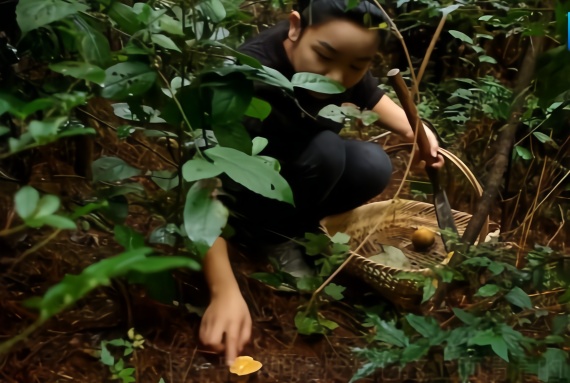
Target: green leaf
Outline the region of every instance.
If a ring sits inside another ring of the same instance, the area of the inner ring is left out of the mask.
[[[166,36],[162,34],[152,34],[151,37],[152,42],[164,48],[176,51],[181,52],[181,51],[173,40],[167,36]]]
[[[523,159],[525,160],[529,160],[533,158],[533,156],[531,152],[527,149],[523,147],[517,145],[515,148],[516,153]]]
[[[479,56],[479,62],[484,62],[493,64],[497,64],[497,60],[492,57],[487,55],[483,55]]]
[[[493,333],[493,330],[485,330],[477,333],[474,337],[470,338],[468,344],[471,345],[477,345],[481,346],[490,345],[494,352],[500,357],[507,362],[509,362],[508,351],[508,347],[505,341],[501,335]]]
[[[543,133],[534,131],[533,134],[539,141],[543,143],[552,142],[553,140],[547,135]]]
[[[31,227],[40,227],[46,225],[53,227],[57,229],[68,230],[75,230],[77,227],[74,221],[66,217],[55,215],[50,215],[36,218],[35,217],[26,222],[27,225]]]
[[[234,149],[218,146],[204,151],[204,153],[215,162],[214,163],[219,169],[223,169],[226,174],[235,181],[255,192],[269,198],[275,199],[293,204],[293,198],[291,189],[284,178],[277,172],[272,167],[268,166],[269,161],[259,157],[252,157]]]
[[[114,182],[124,180],[141,174],[141,171],[129,165],[121,159],[116,157],[102,157],[92,162],[93,181],[98,182]]]
[[[40,196],[37,190],[30,186],[25,186],[18,190],[14,196],[15,202],[15,209],[19,217],[25,220],[32,217],[37,208],[38,203],[40,199]]]
[[[54,213],[59,209],[60,205],[60,200],[57,196],[53,195],[45,195],[41,197],[34,215],[34,218],[39,218],[44,217],[50,215]]]
[[[280,287],[283,282],[281,278],[277,275],[275,273],[259,272],[257,273],[253,273],[248,276],[250,277],[261,282],[273,287]]]
[[[473,325],[477,322],[477,318],[473,315],[464,311],[464,310],[458,308],[454,308],[452,309],[455,315],[458,318],[464,323],[468,325]]]
[[[213,93],[211,104],[212,116],[211,114],[212,125],[226,125],[240,121],[242,117],[248,108],[251,102],[253,94],[253,85],[251,81],[247,79],[242,75],[233,76],[224,78],[224,85],[212,87]]]
[[[116,2],[112,2],[111,6],[108,11],[108,14],[114,22],[118,24],[119,29],[131,35],[140,30],[145,26],[137,19],[137,16],[132,8],[118,1],[114,1]]]
[[[296,285],[297,289],[303,292],[313,292],[320,287],[323,282],[323,278],[316,276],[305,276],[303,277],[297,278],[296,283]],[[295,272],[293,271],[288,271],[291,272]]]
[[[103,97],[117,100],[126,98],[130,96],[135,96],[142,95],[151,88],[155,81],[156,77],[156,72],[146,64],[139,62],[123,62],[110,67],[106,70],[106,79],[101,94]]]
[[[30,134],[36,142],[41,143],[47,143],[53,140],[57,137],[59,129],[68,119],[67,117],[60,117],[58,118],[50,119],[46,119],[42,121],[35,120],[30,122],[28,126],[28,130]]]
[[[338,285],[333,283],[331,283],[324,288],[324,292],[331,297],[336,300],[340,300],[344,297],[342,293],[347,289],[343,286]]]
[[[306,254],[311,256],[314,255],[318,255],[324,252],[328,248],[330,243],[330,239],[324,234],[316,234],[307,232],[305,234],[305,238],[307,241],[303,244],[306,249]]]
[[[228,46],[217,41],[207,40],[200,42],[204,45],[209,45],[222,48],[228,50],[238,59],[240,63],[257,69],[262,69],[263,67],[260,62],[256,59],[252,57],[242,53]]]
[[[133,229],[129,227],[122,225],[115,225],[114,230],[115,240],[122,246],[127,250],[134,250],[142,248],[145,246],[144,239],[142,235]]]
[[[490,297],[495,295],[500,291],[500,287],[494,284],[488,284],[479,288],[479,289],[475,295],[475,296],[484,297]]]
[[[430,344],[424,341],[425,342],[411,344],[403,350],[401,362],[403,363],[407,363],[411,362],[416,361],[423,357],[427,354],[430,349]]]
[[[78,51],[86,62],[90,64],[93,64],[102,68],[107,68],[112,62],[112,58],[110,46],[108,39],[103,34],[92,27],[80,17],[76,17],[75,21],[80,32],[77,37],[78,41]]]
[[[446,7],[442,8],[440,8],[440,10],[442,13],[442,14],[447,16],[448,15],[462,6],[464,5],[462,4],[453,4],[455,5],[450,5]]]
[[[432,339],[437,337],[443,332],[434,318],[430,317],[418,316],[413,314],[409,314],[405,317],[407,321],[414,329],[416,331],[425,338]]]
[[[334,236],[331,237],[331,242],[338,244],[348,244],[350,240],[350,236],[347,234],[341,232],[337,232]]]
[[[4,135],[5,135],[10,132],[10,129],[8,127],[0,125],[0,137]]]
[[[530,298],[527,293],[522,290],[522,289],[518,287],[514,287],[505,295],[505,299],[510,303],[521,308],[527,308],[532,309],[532,304]]]
[[[250,117],[257,118],[263,121],[264,119],[268,117],[271,112],[271,105],[267,102],[258,98],[253,97],[250,103],[245,112],[245,115]]]
[[[338,123],[343,123],[345,120],[346,116],[344,112],[343,108],[333,104],[323,107],[320,111],[319,109],[318,115],[322,117],[330,119]]]
[[[213,131],[218,142],[222,146],[235,149],[246,154],[252,154],[252,141],[245,127],[240,123],[232,123],[234,124],[222,125],[213,125]]]
[[[200,245],[207,245],[208,248],[212,246],[215,241],[220,235],[227,222],[229,213],[227,209],[216,197],[219,180],[213,179],[211,180],[198,180],[190,189],[187,195],[183,214],[185,230],[189,238],[194,242]]]
[[[51,64],[50,63],[49,67],[52,71],[76,78],[85,80],[93,82],[97,84],[102,84],[105,80],[105,71],[99,67],[95,65],[84,62],[66,61],[57,63]]]
[[[382,320],[376,315],[370,316],[370,320],[376,327],[376,333],[373,338],[378,341],[384,342],[394,346],[401,347],[405,347],[409,346],[409,340],[405,334],[402,330],[397,329],[393,323]]]
[[[464,42],[471,44],[473,44],[473,39],[462,32],[455,30],[449,30],[449,33],[454,37],[459,39]]]
[[[319,93],[328,94],[336,94],[344,92],[345,88],[341,84],[326,77],[318,74],[305,72],[299,72],[294,74],[291,80],[292,86],[302,88]]]
[[[302,311],[298,311],[294,319],[295,325],[299,334],[305,335],[309,335],[313,334],[322,333],[324,329],[322,327],[314,317],[306,316]]]
[[[103,341],[102,343],[101,341],[101,349],[100,360],[104,365],[109,366],[114,366],[115,362],[113,357],[106,346],[107,342]]]
[[[186,181],[191,182],[203,179],[212,178],[217,176],[223,172],[223,170],[214,164],[203,159],[199,158],[195,158],[188,161],[183,165],[182,169],[182,173],[183,177]]]
[[[423,292],[422,303],[423,303],[429,300],[435,293],[437,289],[437,285],[434,284],[434,281],[438,281],[436,279],[428,278],[427,277],[424,281],[423,286]]]
[[[160,170],[158,171],[153,171],[151,178],[161,189],[165,191],[169,191],[179,186],[179,178],[176,172],[164,170]]]
[[[222,21],[226,16],[226,11],[221,1],[219,0],[205,0],[200,3],[200,8],[204,15],[210,19],[214,23],[218,23]]]
[[[267,138],[261,137],[254,137],[252,141],[252,155],[257,155],[267,146],[268,142]]]
[[[488,21],[490,20],[495,16],[491,15],[484,15],[480,17],[477,19],[480,21]]]
[[[18,2],[16,9],[16,13],[18,24],[23,35],[33,30],[77,13],[87,11],[89,7],[85,4],[77,0],[70,2],[59,0],[23,0]]]
[[[72,305],[92,290],[102,285],[108,285],[111,278],[120,277],[131,271],[148,272],[157,272],[169,269],[183,267],[194,268],[197,262],[186,257],[146,257],[152,250],[148,248],[141,248],[125,252],[113,257],[108,258],[93,264],[84,269],[79,275],[66,275],[61,282],[50,288],[40,300],[27,301],[28,307],[34,307],[40,310],[40,320],[44,321]]]

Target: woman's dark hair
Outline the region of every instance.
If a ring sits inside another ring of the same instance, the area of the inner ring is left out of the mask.
[[[301,16],[301,25],[303,28],[311,25],[315,25],[326,21],[332,18],[341,18],[350,20],[366,28],[378,28],[380,24],[388,22],[383,12],[372,0],[360,0],[357,6],[347,9],[349,0],[298,0],[297,9]]]

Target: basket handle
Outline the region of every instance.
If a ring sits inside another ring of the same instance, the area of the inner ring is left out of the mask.
[[[473,173],[469,169],[467,165],[460,159],[455,155],[449,151],[440,147],[438,151],[444,158],[454,164],[467,179],[479,198],[483,195],[483,189],[481,185]],[[489,232],[489,226],[490,220],[488,215],[479,235],[479,240],[480,242],[484,241],[486,237]],[[408,143],[396,144],[398,145],[391,146],[385,149],[386,153],[395,152],[402,149],[407,148],[413,144]]]

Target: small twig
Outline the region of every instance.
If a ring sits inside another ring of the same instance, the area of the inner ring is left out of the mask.
[[[135,143],[149,150],[154,154],[170,165],[175,167],[179,165],[178,164],[164,156],[160,153],[134,137],[130,137]],[[90,113],[78,107],[77,110],[100,123],[114,131],[118,130],[115,127]]]
[[[418,86],[413,89],[411,93],[412,99],[415,95],[415,91],[419,88],[419,84],[420,84],[424,73],[436,43],[447,20],[448,13],[444,12],[436,30],[432,38],[429,46],[424,57],[420,68],[417,77],[417,82]]]
[[[26,225],[23,224],[23,225],[16,226],[12,228],[6,229],[0,231],[0,237],[12,235],[13,234],[23,230],[26,229]]]
[[[35,245],[29,249],[24,252],[19,258],[15,259],[12,265],[9,270],[9,272],[11,272],[17,264],[24,260],[27,256],[35,252],[44,246],[52,240],[62,231],[61,229],[57,229],[47,237],[43,240],[39,242]]]
[[[521,240],[519,244],[519,249],[517,253],[517,257],[515,266],[519,269],[523,267],[524,258],[523,251],[522,251],[525,247],[526,242],[530,229],[534,215],[537,210],[533,210],[526,215],[529,217],[529,222],[525,224],[525,229],[522,236]],[[533,203],[533,206],[536,206],[541,189],[546,169],[547,160],[545,160],[543,164],[543,168],[540,177],[535,196]]]
[[[407,60],[411,75],[412,79],[412,93],[417,95],[419,101],[419,93],[418,84],[413,66],[409,52],[406,44],[402,35],[394,22],[387,13],[378,1],[379,0],[374,0],[374,2],[384,15],[384,16],[390,25],[391,30],[392,30],[400,42],[404,51]]]
[[[550,244],[557,235],[559,234],[563,227],[565,223],[564,213],[562,209],[561,205],[558,205],[561,215],[561,219],[562,221],[559,226],[557,230],[547,243],[546,246],[550,248]]]

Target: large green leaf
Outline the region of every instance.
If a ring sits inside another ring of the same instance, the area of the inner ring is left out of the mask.
[[[224,84],[220,86],[211,87],[213,94],[211,104],[211,119],[213,125],[226,125],[240,120],[248,108],[251,102],[253,94],[253,86],[252,82],[241,75],[236,75],[226,76],[219,80]],[[209,86],[206,82],[205,86]]]
[[[326,77],[318,74],[305,72],[301,72],[294,74],[291,80],[292,86],[302,88],[312,91],[325,94],[336,94],[344,92],[345,88],[341,84]]]
[[[239,123],[229,125],[213,126],[213,131],[219,144],[223,146],[235,149],[247,154],[252,154],[252,141],[247,131],[243,125]]]
[[[95,65],[84,62],[67,61],[52,64],[50,64],[49,67],[52,71],[73,77],[75,78],[82,79],[93,82],[97,84],[102,84],[105,80],[105,71],[99,67]]]
[[[103,97],[117,100],[126,98],[130,96],[136,96],[144,94],[154,84],[156,77],[156,72],[146,64],[139,62],[123,62],[110,67],[106,71],[106,79],[101,94]]]
[[[119,181],[139,175],[141,171],[129,165],[121,159],[116,157],[102,157],[92,162],[93,178],[94,181],[113,182]]]
[[[57,0],[20,0],[16,8],[16,12],[18,24],[23,35],[33,30],[77,13],[87,11],[89,7],[81,1],[75,0],[71,1]]]
[[[505,295],[505,299],[512,304],[521,308],[532,308],[532,304],[530,298],[527,293],[522,290],[522,289],[518,287],[514,287]]]
[[[112,63],[112,59],[110,45],[108,39],[100,32],[95,29],[80,17],[74,17],[78,29],[80,32],[77,37],[78,41],[78,48],[79,52],[85,61],[88,63],[96,65],[102,68],[107,68]]]
[[[200,158],[196,158],[188,161],[184,164],[182,170],[182,174],[185,180],[189,182],[215,177],[223,172],[223,170],[214,164]]]
[[[173,50],[178,52],[182,52],[181,51],[173,40],[169,37],[162,34],[151,34],[151,39],[153,43],[167,49]]]
[[[250,117],[257,118],[263,120],[268,117],[271,112],[271,105],[267,102],[263,100],[253,97],[246,111],[245,110],[245,115]]]
[[[220,235],[227,222],[229,213],[227,209],[216,197],[217,189],[219,180],[214,179],[197,181],[190,189],[187,195],[183,214],[185,231],[190,239],[195,243],[201,245],[205,245],[209,248]]]
[[[131,35],[140,30],[145,26],[138,20],[136,14],[131,7],[122,3],[118,1],[114,1],[108,11],[108,14],[111,19],[118,24],[119,29]]]
[[[269,165],[267,161],[259,157],[251,157],[235,149],[218,146],[205,151],[206,155],[213,160],[215,165],[224,170],[225,173],[235,181],[255,192],[269,198],[275,199],[293,204],[293,197],[291,189],[284,178]]]
[[[199,5],[201,10],[204,14],[206,16],[214,23],[218,23],[223,20],[226,16],[226,12],[224,6],[220,0],[204,0]]]

